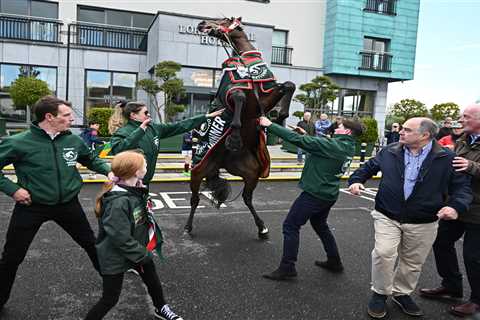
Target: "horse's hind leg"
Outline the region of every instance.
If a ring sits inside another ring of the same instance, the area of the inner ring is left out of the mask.
[[[203,178],[201,175],[195,174],[192,173],[191,178],[190,186],[192,194],[191,195],[190,203],[191,207],[190,214],[186,224],[184,228],[185,233],[190,234],[193,229],[193,218],[200,199],[199,196],[199,191],[201,183]]]
[[[241,125],[241,118],[242,110],[246,102],[246,96],[243,90],[236,90],[231,93],[231,98],[234,104],[234,113],[231,125],[232,129],[232,132],[226,139],[225,145],[227,149],[234,152],[239,152],[242,148],[242,141],[240,133]]]
[[[258,183],[258,178],[254,179],[244,179],[245,184],[242,195],[244,202],[249,209],[255,221],[255,223],[258,229],[258,235],[260,239],[267,239],[270,237],[268,236],[269,230],[265,225],[263,220],[259,217],[254,207],[252,202],[253,196],[253,192],[256,187]]]

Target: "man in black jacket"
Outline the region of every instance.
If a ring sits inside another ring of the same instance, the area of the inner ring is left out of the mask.
[[[470,297],[467,301],[450,307],[449,312],[462,317],[470,316],[480,311],[480,189],[480,104],[469,106],[464,110],[460,121],[464,126],[465,134],[456,141],[455,150],[457,155],[452,164],[457,171],[464,172],[472,178],[471,183],[472,190],[475,196],[468,213],[461,215],[457,221],[440,221],[437,238],[433,246],[438,273],[442,278],[441,285],[435,288],[425,288],[420,290],[420,294],[425,297],[447,301],[460,300],[463,296],[463,277],[459,267],[455,243],[463,237],[463,259],[467,276],[471,291]]]
[[[413,118],[405,122],[400,133],[400,141],[387,146],[360,168],[353,173],[349,180],[351,194],[358,195],[363,187],[363,183],[378,172],[383,172],[375,202],[375,209],[372,213],[375,231],[375,246],[372,253],[372,297],[368,305],[368,314],[374,318],[383,318],[387,315],[386,300],[389,295],[393,295],[393,300],[406,314],[420,317],[423,313],[410,296],[416,287],[423,263],[426,259],[437,234],[437,219],[453,220],[467,211],[473,198],[468,176],[455,171],[451,164],[456,154],[443,148],[434,140],[438,130],[437,125],[429,118]]]

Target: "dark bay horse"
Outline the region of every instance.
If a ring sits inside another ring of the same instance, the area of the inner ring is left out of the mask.
[[[243,85],[239,88],[230,87],[225,88],[223,77],[217,93],[217,98],[224,107],[228,107],[234,113],[231,125],[231,133],[218,145],[213,153],[199,165],[195,166],[192,171],[190,186],[192,192],[190,216],[184,228],[187,233],[191,234],[194,214],[199,202],[199,190],[203,179],[205,178],[207,188],[211,190],[217,208],[227,199],[230,189],[227,181],[219,177],[219,171],[222,167],[229,173],[243,178],[244,184],[242,195],[244,202],[252,214],[258,229],[258,236],[262,239],[268,238],[268,229],[256,212],[252,204],[252,196],[260,177],[266,177],[269,173],[269,165],[266,170],[262,162],[271,161],[265,144],[260,143],[260,129],[257,124],[258,117],[268,112],[279,104],[280,110],[277,122],[282,123],[289,115],[289,107],[295,88],[295,84],[288,81],[284,83],[276,83],[272,77],[269,88],[258,75],[272,75],[265,63],[258,63],[262,56],[249,41],[242,27],[241,18],[225,18],[220,20],[202,21],[198,26],[198,30],[229,44],[232,50],[233,56],[224,63],[224,77],[226,77],[225,70],[232,70],[245,76],[238,81]],[[254,61],[255,65],[248,65],[250,61]]]

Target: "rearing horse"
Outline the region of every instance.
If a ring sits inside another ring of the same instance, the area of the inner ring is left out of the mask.
[[[258,236],[262,239],[268,238],[268,229],[258,215],[252,204],[252,194],[258,183],[259,178],[268,176],[270,159],[265,143],[261,141],[261,133],[257,123],[258,117],[272,110],[276,105],[281,106],[277,122],[282,123],[289,115],[289,107],[295,88],[295,84],[289,81],[280,84],[276,82],[267,66],[261,59],[261,55],[249,41],[242,27],[241,18],[225,18],[220,20],[201,21],[198,26],[198,30],[216,38],[230,45],[234,55],[223,63],[224,72],[221,83],[217,93],[217,98],[224,107],[230,108],[233,112],[233,117],[231,125],[232,130],[225,140],[220,141],[214,152],[192,169],[190,187],[192,192],[191,201],[191,212],[184,230],[191,234],[194,214],[199,202],[199,191],[202,180],[206,178],[206,187],[212,190],[212,194],[218,208],[227,198],[230,190],[227,181],[219,177],[219,170],[223,168],[233,175],[243,177],[244,187],[242,194],[243,200],[253,216],[258,230]],[[227,77],[234,78],[232,70],[235,71],[236,82],[242,84],[238,86],[230,86]],[[263,76],[267,75],[268,83]],[[263,165],[268,162],[267,166]]]

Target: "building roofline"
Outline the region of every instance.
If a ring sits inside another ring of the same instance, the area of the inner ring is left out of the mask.
[[[149,31],[159,15],[166,15],[182,17],[186,18],[203,19],[203,20],[208,19],[212,19],[212,17],[209,17],[197,15],[183,14],[172,12],[161,11],[157,11],[157,12],[149,27],[148,26],[148,31]],[[243,22],[242,20],[242,24],[250,26],[260,27],[267,28],[275,29],[274,25],[261,24],[257,23]]]

